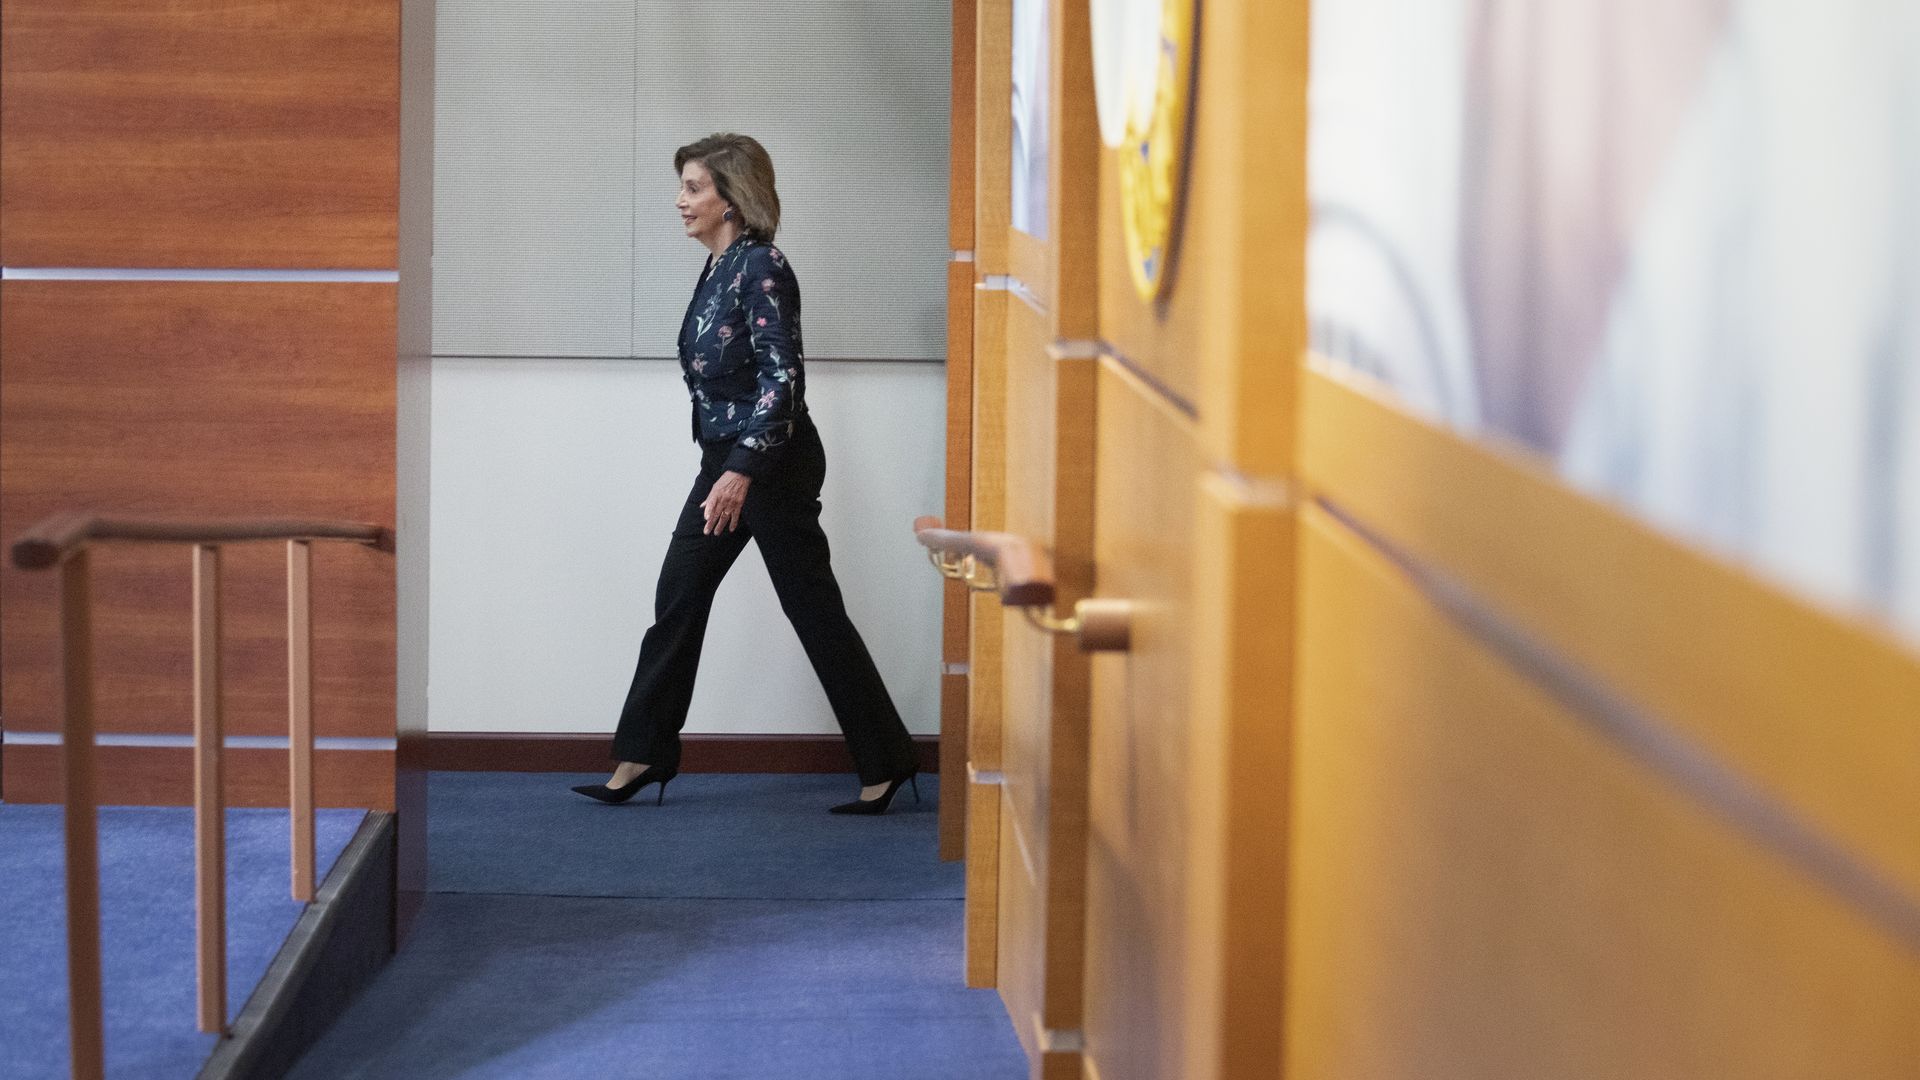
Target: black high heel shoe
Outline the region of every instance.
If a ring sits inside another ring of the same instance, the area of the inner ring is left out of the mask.
[[[656,805],[663,805],[666,783],[677,775],[677,769],[658,765],[648,767],[626,784],[616,788],[601,784],[573,786],[571,790],[601,802],[611,804],[625,803],[647,785],[656,782],[660,785]]]
[[[831,807],[830,812],[836,814],[869,815],[878,815],[886,812],[895,796],[903,785],[912,784],[916,802],[921,801],[917,786],[917,767],[905,775],[890,782],[881,796],[871,800],[859,800]]]

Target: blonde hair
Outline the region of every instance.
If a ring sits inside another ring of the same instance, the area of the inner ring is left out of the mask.
[[[719,195],[736,210],[744,232],[760,241],[771,242],[780,224],[780,203],[775,184],[775,175],[770,156],[759,142],[748,136],[732,133],[716,133],[680,148],[673,159],[676,175],[682,173],[687,162],[699,160],[711,175]]]

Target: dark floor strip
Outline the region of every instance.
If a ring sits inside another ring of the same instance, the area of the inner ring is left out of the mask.
[[[284,1075],[376,977],[392,955],[394,922],[395,822],[392,813],[370,813],[346,847],[233,1024],[230,1037],[221,1041],[199,1074],[199,1080],[273,1080]]]

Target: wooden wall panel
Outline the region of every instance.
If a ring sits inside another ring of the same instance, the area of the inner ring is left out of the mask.
[[[1185,212],[1174,274],[1160,303],[1149,305],[1139,299],[1130,274],[1121,225],[1118,179],[1113,150],[1101,154],[1098,301],[1100,336],[1104,346],[1149,377],[1188,408],[1197,409],[1199,386],[1198,355],[1207,311],[1200,267],[1208,255],[1204,245],[1196,244],[1185,223],[1196,215],[1192,204],[1200,199],[1196,189]]]
[[[1222,779],[1194,771],[1192,745],[1193,628],[1192,585],[1197,487],[1204,472],[1192,423],[1153,388],[1111,361],[1103,361],[1099,373],[1095,541],[1099,594],[1135,604],[1131,651],[1093,659],[1089,786],[1085,1055],[1102,1080],[1152,1080],[1183,1075],[1188,911],[1187,863],[1192,828],[1190,790]]]
[[[9,266],[145,267],[390,268],[395,265],[398,165],[399,6],[390,0],[257,0],[10,0],[4,6],[4,70],[0,81],[0,261]]]
[[[190,747],[96,747],[98,787],[104,805],[189,806],[193,798],[193,766]],[[314,755],[314,790],[317,807],[354,807],[390,811],[395,809],[395,755],[392,751],[320,749]],[[224,751],[222,770],[224,797],[228,806],[288,807],[288,753],[283,749],[231,748]],[[15,803],[55,803],[62,802],[60,746],[12,745],[5,750],[6,800]]]
[[[1208,456],[1257,473],[1285,472],[1292,440],[1289,367],[1306,340],[1304,310],[1306,5],[1254,0],[1209,0],[1201,20],[1189,171],[1169,283],[1158,304],[1141,303],[1127,268],[1113,149],[1101,154],[1099,263],[1100,335],[1111,348],[1201,415]]]
[[[1184,203],[1177,218],[1170,277],[1157,303],[1142,303],[1135,290],[1124,241],[1115,148],[1100,153],[1099,298],[1100,337],[1108,348],[1190,407],[1199,401],[1200,353],[1207,335],[1207,320],[1219,311],[1222,291],[1235,285],[1208,270],[1212,260],[1230,258],[1230,249],[1222,249],[1217,231],[1196,227],[1230,211],[1240,186],[1231,166],[1239,148],[1226,142],[1228,134],[1215,123],[1214,99],[1241,91],[1218,83],[1218,66],[1209,62],[1209,53],[1231,28],[1219,26],[1210,9],[1198,23],[1200,35],[1198,73],[1194,113]]]
[[[1304,381],[1303,473],[1314,489],[1396,545],[1460,581],[1484,602],[1622,694],[1675,725],[1676,732],[1779,795],[1828,833],[1874,859],[1880,868],[1920,894],[1920,847],[1912,824],[1920,815],[1920,656],[1883,633],[1820,611],[1567,487],[1536,463],[1500,453],[1408,415],[1352,384],[1310,371]]]
[[[386,284],[264,284],[10,281],[0,287],[5,393],[0,399],[0,538],[10,538],[47,513],[78,508],[151,515],[289,515],[394,521],[394,286]],[[191,729],[188,555],[182,548],[105,547],[96,556],[98,727],[105,732],[184,732]],[[318,543],[314,562],[316,723],[319,734],[386,737],[394,735],[394,573],[392,556],[358,547]],[[229,552],[223,584],[229,734],[275,734],[285,730],[284,549],[276,545],[236,545]],[[4,713],[9,731],[57,730],[56,575],[7,567],[0,568],[0,645],[6,670]]]
[[[1440,615],[1401,572],[1317,507],[1304,512],[1299,726],[1285,1075],[1296,1080],[1442,1076],[1576,1080],[1627,1077],[1910,1078],[1920,1057],[1920,959],[1814,882],[1705,811],[1693,796],[1654,774]]]

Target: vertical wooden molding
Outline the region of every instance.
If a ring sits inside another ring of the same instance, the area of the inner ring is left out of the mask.
[[[1011,88],[1012,0],[975,0],[978,6],[975,101],[974,238],[976,272],[982,276],[1008,273],[1009,251],[1012,117],[1010,105]]]
[[[975,296],[972,505],[971,529],[995,531],[1004,527],[1006,492],[1006,360],[1008,293],[982,289]],[[1002,608],[996,596],[974,592],[969,623],[970,726],[969,731],[970,758],[977,768],[1000,769],[1000,711],[1002,707]]]
[[[969,253],[964,261],[957,257],[948,267],[947,428],[946,526],[960,531],[971,527],[973,484],[973,349],[974,289],[977,266],[971,253],[975,243],[976,167],[976,96],[977,0],[954,0],[952,7],[952,80],[950,103],[949,235],[953,251]],[[941,703],[941,768],[951,778],[965,775],[970,724],[968,676],[943,673]],[[943,666],[969,663],[970,593],[961,583],[946,581],[943,590]],[[953,782],[944,789],[939,812],[939,856],[946,862],[964,858],[970,784]]]
[[[226,990],[224,802],[221,780],[222,727],[221,718],[219,641],[220,633],[219,586],[220,549],[212,545],[196,545],[193,550],[195,827],[196,923],[199,1029],[205,1033],[224,1033],[226,1022]]]
[[[1048,754],[1048,855],[1045,872],[1047,962],[1041,1016],[1047,1028],[1078,1030],[1084,1021],[1087,860],[1091,734],[1091,658],[1072,637],[1054,636],[1050,643]],[[1053,536],[1057,609],[1070,612],[1075,602],[1095,593],[1094,539],[1098,361],[1090,359],[1054,359],[1047,362],[1055,385],[1053,400]]]
[[[1199,1079],[1278,1074],[1281,1061],[1280,1018],[1283,1014],[1285,909],[1290,795],[1295,604],[1295,517],[1291,507],[1212,474],[1203,479],[1197,503],[1190,770],[1217,780],[1189,791],[1190,847],[1187,898],[1186,1074]]]
[[[1201,26],[1199,122],[1212,140],[1209,163],[1193,162],[1194,176],[1207,184],[1189,189],[1183,248],[1202,248],[1219,264],[1203,272],[1182,254],[1183,271],[1208,280],[1198,322],[1199,380],[1196,402],[1202,421],[1201,437],[1207,457],[1253,475],[1280,476],[1293,470],[1298,371],[1308,342],[1306,304],[1306,239],[1311,220],[1307,184],[1309,5],[1261,0],[1210,0]]]
[[[1012,0],[975,0],[973,229],[975,282],[1007,273],[1010,206]],[[1005,406],[1007,291],[976,287],[973,303],[971,529],[998,529],[1004,522],[1005,484]],[[972,784],[969,789],[966,839],[966,985],[987,988],[997,984],[998,968],[1001,788],[996,784]],[[1002,649],[1003,618],[997,598],[969,597],[968,753],[972,769],[996,770],[1001,767]]]
[[[311,544],[292,540],[287,544],[288,568],[289,732],[291,891],[292,899],[310,902],[315,895],[315,835],[313,777],[312,651]]]
[[[949,332],[948,337],[947,461],[945,511],[945,527],[962,531],[972,528],[975,436],[975,324],[977,305],[972,266],[956,262],[948,265]],[[946,589],[948,619],[945,663],[967,663],[964,639],[966,628],[964,615],[956,622],[952,613],[957,609],[964,612],[969,591],[962,583],[948,582]]]
[[[61,649],[65,703],[62,758],[64,768],[65,878],[67,903],[70,1040],[72,1075],[77,1080],[100,1080],[104,1075],[103,1016],[96,777],[94,764],[94,740],[89,555],[84,549],[70,557],[62,568]]]
[[[968,677],[963,674],[942,674],[941,679],[941,702],[942,734],[939,745],[939,766],[943,779],[938,823],[939,857],[942,861],[957,861],[965,858],[966,804],[971,793],[969,784],[965,783],[967,760],[966,732],[968,704]],[[958,736],[949,735],[949,728]]]
[[[970,988],[994,988],[998,980],[1000,820],[1001,810],[1001,789],[999,785],[970,782],[969,813],[966,835],[964,946],[965,985]]]
[[[956,260],[948,265],[948,332],[945,525],[961,531],[971,527],[973,488],[973,371],[974,265]],[[941,719],[942,768],[950,775],[964,775],[969,729],[966,676],[943,675],[942,680],[959,679],[959,690],[943,689]],[[944,581],[942,665],[963,665],[969,662],[970,591],[960,582]],[[955,783],[943,791],[938,822],[940,857],[949,861],[963,858],[968,785]],[[971,199],[955,199],[955,205],[966,202],[969,243],[971,235]],[[971,191],[970,166],[966,184]]]
[[[1050,11],[1053,24],[1051,153],[1050,188],[1051,327],[1054,340],[1093,340],[1099,337],[1099,202],[1098,197],[1101,145],[1093,80],[1088,3],[1054,3]]]
[[[1306,330],[1308,7],[1255,0],[1220,0],[1207,10],[1201,50],[1205,104],[1217,161],[1205,213],[1188,212],[1188,220],[1223,261],[1206,272],[1211,283],[1200,326],[1199,439],[1210,470],[1200,485],[1196,539],[1191,763],[1195,773],[1219,778],[1192,793],[1187,932],[1186,1074],[1196,1078],[1276,1074],[1281,1070],[1285,980],[1290,783],[1293,755],[1297,574],[1293,488]]]
[[[977,0],[952,0],[952,80],[950,100],[950,151],[949,218],[950,246],[958,252],[974,248],[975,171],[976,46]]]

